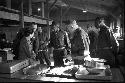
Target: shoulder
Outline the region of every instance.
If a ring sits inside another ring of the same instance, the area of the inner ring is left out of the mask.
[[[25,37],[23,37],[20,42],[23,43],[25,43],[27,41]]]
[[[81,28],[77,28],[75,31],[75,33],[81,33],[82,31],[82,29]]]
[[[64,34],[66,34],[66,31],[65,31],[61,29],[58,31]]]

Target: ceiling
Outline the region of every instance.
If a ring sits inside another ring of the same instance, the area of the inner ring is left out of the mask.
[[[51,5],[53,4],[55,6],[51,6],[53,7],[53,9],[58,6],[66,9],[67,8],[74,8],[80,10],[84,10],[85,8],[88,12],[96,14],[105,15],[109,14],[115,17],[116,15],[122,12],[124,7],[123,8],[124,4],[124,0],[48,0],[48,3]],[[32,0],[33,3],[37,3],[42,1],[46,2],[47,0]]]

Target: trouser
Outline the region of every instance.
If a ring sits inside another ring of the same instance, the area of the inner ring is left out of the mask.
[[[111,49],[98,49],[96,55],[97,58],[106,59],[106,64],[111,66],[115,66],[115,55],[113,54]]]
[[[48,55],[46,50],[42,50],[44,51],[39,51],[38,54],[37,59],[39,59],[41,64],[44,64],[44,59],[45,61],[47,64],[47,65],[51,65],[51,63]]]
[[[55,66],[64,66],[64,62],[63,59],[65,55],[66,57],[66,49],[55,50],[54,48],[53,53],[54,65]]]
[[[83,65],[84,64],[84,60],[83,55],[80,55],[80,54],[76,52],[77,53],[73,53],[71,54],[74,62],[74,65]]]

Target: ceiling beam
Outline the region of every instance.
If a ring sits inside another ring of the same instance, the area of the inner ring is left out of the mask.
[[[89,5],[82,5],[81,3],[81,5],[77,3],[70,3],[70,5],[73,9],[74,8],[82,10],[87,9],[88,11],[89,12],[97,14],[106,15],[107,15],[107,13],[105,9],[97,6],[98,7],[94,6],[87,4]],[[68,3],[68,5],[69,5],[69,4]]]
[[[54,6],[56,4],[57,0],[55,0],[51,6],[50,5],[49,10],[51,10]]]

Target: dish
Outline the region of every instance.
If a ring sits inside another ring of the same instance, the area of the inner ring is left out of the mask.
[[[86,68],[87,71],[92,74],[98,74],[104,71],[106,69],[102,68]]]
[[[106,62],[106,60],[104,59],[97,58],[93,58],[91,59],[97,62]]]

